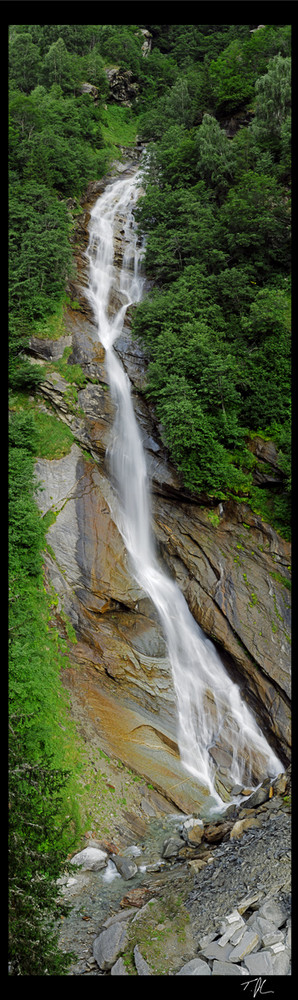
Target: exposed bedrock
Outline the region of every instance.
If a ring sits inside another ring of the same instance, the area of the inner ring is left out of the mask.
[[[36,497],[43,513],[51,510],[54,518],[47,535],[49,549],[45,558],[46,574],[59,596],[58,618],[62,627],[62,608],[76,629],[77,643],[70,648],[74,670],[69,682],[88,702],[88,691],[104,737],[104,710],[95,707],[97,697],[115,698],[116,712],[113,730],[121,729],[121,712],[136,712],[136,726],[147,726],[145,745],[155,743],[167,756],[167,764],[179,767],[176,743],[176,702],[162,630],[151,602],[135,583],[117,524],[117,499],[111,485],[106,454],[111,438],[114,410],[107,385],[104,354],[85,298],[86,264],[83,242],[77,254],[77,280],[72,290],[81,310],[67,309],[65,336],[73,348],[67,363],[79,363],[87,378],[86,387],[79,391],[77,404],[69,405],[68,380],[47,368],[41,389],[44,399],[72,429],[75,441],[69,454],[60,460],[38,460],[35,475],[42,487]],[[128,318],[116,348],[133,386],[134,405],[142,435],[152,487],[153,526],[161,559],[178,583],[198,624],[217,646],[227,668],[240,685],[242,696],[250,703],[285,765],[290,757],[290,546],[245,505],[227,504],[211,512],[203,498],[189,498],[175,469],[171,466],[152,412],[142,392],[146,373],[146,358],[139,345],[131,341]],[[59,341],[52,352],[49,343],[35,338],[30,351],[47,365],[49,358],[59,356]],[[133,743],[134,720],[123,722],[123,747]],[[191,811],[191,803],[172,790],[165,792],[181,807]],[[80,229],[84,232],[89,209],[86,203]],[[147,768],[136,759],[130,763],[145,774]],[[182,787],[182,777],[177,775],[173,784]],[[165,790],[165,784],[156,777],[156,785]],[[108,721],[105,732],[108,741]]]

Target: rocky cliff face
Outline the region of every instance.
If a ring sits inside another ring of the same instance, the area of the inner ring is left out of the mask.
[[[71,649],[72,668],[65,671],[65,682],[79,697],[98,726],[100,744],[151,780],[181,808],[189,812],[195,807],[197,794],[190,779],[181,770],[176,743],[176,702],[163,635],[152,604],[134,582],[115,516],[117,499],[110,485],[106,454],[111,437],[113,406],[106,383],[104,356],[84,293],[88,278],[84,255],[90,206],[102,189],[102,181],[88,190],[75,240],[77,276],[71,290],[80,305],[80,311],[67,310],[65,337],[59,342],[31,341],[31,354],[43,361],[62,355],[66,344],[73,347],[68,363],[80,363],[88,381],[70,410],[67,379],[47,369],[41,389],[45,405],[53,407],[74,433],[74,443],[69,454],[59,461],[38,460],[35,474],[43,489],[36,493],[41,512],[52,511],[54,520],[48,531],[49,550],[45,558],[45,573],[59,595],[58,621],[63,629],[63,608],[76,630],[77,642]],[[142,434],[152,484],[154,527],[160,553],[171,575],[175,576],[196,620],[222,653],[227,670],[238,680],[243,697],[250,702],[285,764],[290,758],[290,546],[245,506],[229,504],[213,511],[187,495],[176,472],[167,459],[154,418],[143,396],[147,360],[139,346],[131,341],[129,319],[116,349],[133,384],[134,404]],[[116,235],[117,255],[121,262],[121,232]]]
[[[105,70],[109,86],[110,98],[114,101],[126,107],[131,107],[132,101],[136,97],[139,88],[137,83],[131,70],[126,70],[120,69],[117,65]]]

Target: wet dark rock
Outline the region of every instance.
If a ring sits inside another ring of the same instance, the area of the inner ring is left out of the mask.
[[[49,361],[62,358],[63,355],[66,348],[72,344],[72,335],[70,334],[60,337],[59,339],[53,340],[44,338],[42,339],[32,335],[29,339],[29,351],[33,356]]]
[[[243,801],[243,809],[255,808],[268,801],[270,793],[270,789],[271,785],[270,782],[267,782],[253,792],[247,799]]]
[[[112,854],[111,859],[114,863],[118,871],[124,879],[128,880],[132,878],[137,874],[138,870],[137,866],[134,861],[128,858]]]
[[[191,817],[183,823],[181,834],[183,839],[191,846],[196,846],[200,844],[204,835],[205,835],[205,830],[203,822],[199,818]]]
[[[226,836],[230,834],[233,826],[233,821],[231,820],[229,821],[218,821],[204,826],[203,836],[206,841],[210,844],[220,843]]]
[[[180,851],[184,848],[185,844],[183,839],[175,837],[171,837],[165,839],[162,849],[162,858],[174,858],[178,856]]]

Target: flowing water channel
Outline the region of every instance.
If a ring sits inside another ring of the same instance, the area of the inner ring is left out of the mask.
[[[216,759],[211,755],[218,742],[225,748],[231,784],[257,784],[268,776],[272,777],[283,770],[282,765],[268,744],[249,709],[241,699],[238,686],[230,679],[214,647],[194,620],[178,587],[160,565],[151,524],[150,490],[142,441],[134,413],[129,380],[113,348],[114,343],[122,331],[128,306],[141,300],[144,288],[144,279],[141,265],[143,252],[136,230],[134,210],[140,191],[142,172],[138,169],[112,183],[99,198],[91,211],[89,244],[87,255],[89,262],[89,281],[88,296],[98,328],[98,336],[105,350],[106,369],[116,413],[109,459],[112,479],[120,502],[118,525],[131,561],[132,574],[157,609],[167,644],[177,702],[177,739],[182,765],[215,799],[219,807],[224,805],[215,785]],[[115,234],[120,232],[123,256],[120,271],[115,262]],[[114,308],[115,294],[119,305]]]

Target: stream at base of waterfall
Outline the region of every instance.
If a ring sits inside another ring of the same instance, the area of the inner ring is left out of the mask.
[[[240,696],[239,688],[228,675],[215,648],[192,617],[186,602],[177,585],[167,574],[161,564],[156,550],[150,503],[150,488],[141,438],[134,412],[129,380],[112,346],[122,332],[128,307],[141,300],[144,289],[142,262],[144,248],[137,234],[134,213],[142,182],[142,169],[138,169],[113,182],[97,200],[91,212],[87,256],[89,264],[89,284],[87,295],[94,314],[99,339],[105,350],[106,372],[115,409],[113,437],[107,456],[115,496],[113,515],[129,555],[132,575],[156,608],[163,629],[172,670],[177,707],[177,739],[182,767],[210,796],[210,812],[227,808],[216,787],[216,753],[219,742],[228,772],[232,799],[237,797],[237,786],[256,786],[267,776],[272,778],[282,771],[283,767],[258,726],[251,712]],[[120,271],[115,265],[114,237],[116,224],[120,228],[123,253]]]

